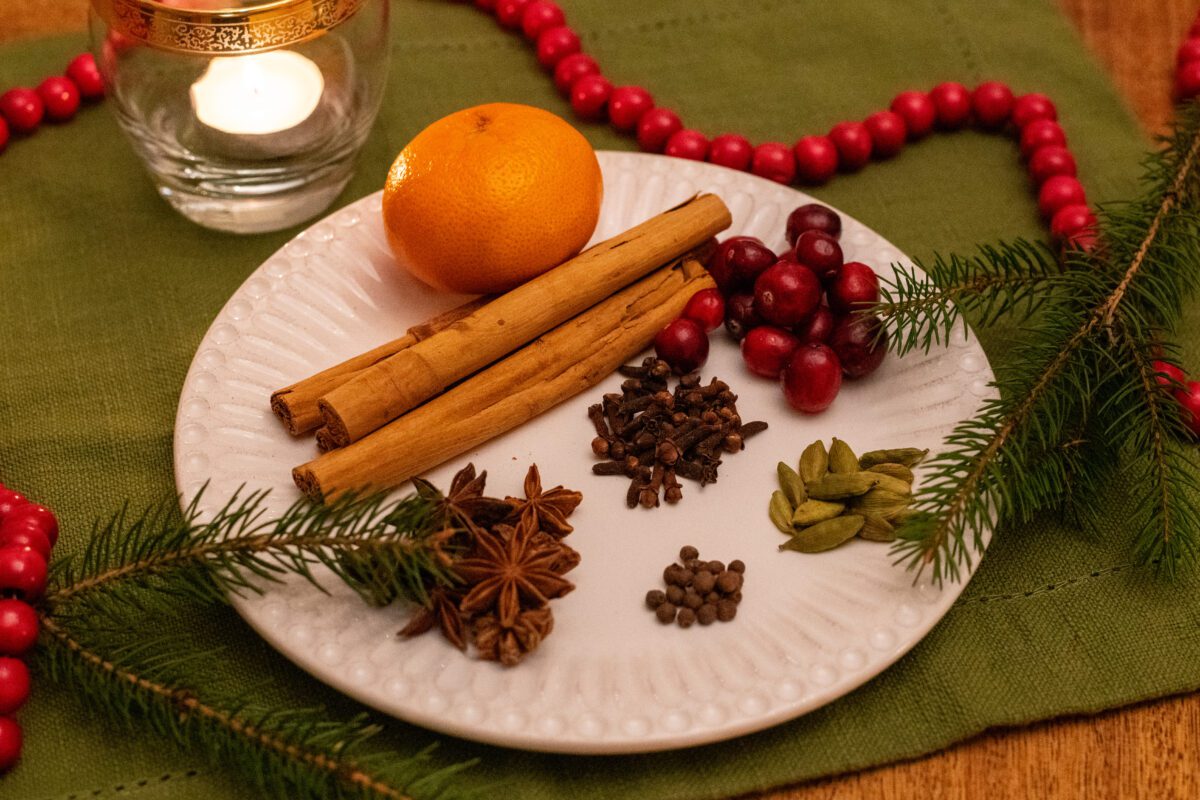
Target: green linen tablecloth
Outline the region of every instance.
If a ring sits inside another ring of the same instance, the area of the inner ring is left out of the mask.
[[[0,479],[57,508],[65,527],[60,548],[80,550],[93,519],[130,500],[136,507],[172,493],[171,441],[177,394],[195,348],[217,310],[251,271],[296,231],[243,239],[209,232],[185,222],[158,199],[106,107],[13,144],[0,161]],[[464,781],[506,785],[493,796],[521,798],[716,798],[928,753],[990,727],[1103,709],[1200,686],[1200,584],[1194,571],[1170,585],[1129,566],[1128,536],[1115,512],[1101,531],[1074,531],[1050,524],[1001,532],[962,598],[927,639],[885,674],[839,702],[769,731],[697,750],[638,757],[569,757],[529,754],[445,739],[434,760],[481,759]],[[912,0],[908,2],[792,0],[561,0],[585,42],[617,83],[642,83],[702,130],[786,141],[883,107],[898,90],[949,81],[1007,80],[1019,91],[1044,90],[1054,96],[1093,200],[1112,200],[1133,193],[1145,140],[1070,28],[1046,0]],[[845,208],[916,257],[1002,237],[1039,236],[1040,227],[1012,141],[965,131],[913,145],[899,158],[838,180],[815,194]],[[386,102],[357,174],[339,205],[378,189],[393,155],[424,125],[457,108],[500,99],[534,104],[571,117],[527,46],[467,3],[406,0],[394,4],[394,55]],[[20,718],[26,730],[25,761],[0,783],[1,798],[241,798],[252,794],[236,773],[141,733],[112,726],[66,692],[40,680]],[[210,680],[270,682],[281,701],[328,704],[335,715],[360,710],[271,651],[229,610],[168,621],[189,627],[198,641],[226,647],[227,672]],[[85,44],[79,35],[0,48],[0,86],[28,84],[57,71]],[[408,753],[440,737],[389,719],[387,742]],[[630,148],[632,143],[599,125],[580,126],[597,147]],[[996,335],[984,340],[994,360],[1005,356]],[[1195,313],[1184,340],[1197,341]]]

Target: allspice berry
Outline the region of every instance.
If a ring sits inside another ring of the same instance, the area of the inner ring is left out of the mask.
[[[659,621],[664,624],[669,624],[675,620],[677,609],[675,605],[669,602],[664,602],[654,610]]]
[[[696,573],[692,585],[696,592],[702,594],[706,594],[712,590],[716,583],[716,578],[712,573],[707,570],[703,570]]]
[[[701,596],[694,591],[688,590],[683,599],[683,605],[689,609],[695,610],[703,604],[704,600]]]
[[[666,600],[676,605],[678,605],[682,603],[685,596],[685,590],[679,586],[673,585],[667,588],[665,594]]]
[[[667,600],[666,595],[662,590],[651,590],[647,592],[646,599],[646,605],[651,609],[656,609],[663,604]]]
[[[731,594],[741,588],[743,580],[741,574],[736,572],[726,570],[720,573],[717,577],[716,581],[717,587],[722,593]]]
[[[693,546],[688,545],[683,547],[679,552],[679,556],[681,561],[686,564],[691,561],[698,559],[699,555],[698,549]]]
[[[745,565],[743,561],[739,559],[737,559],[730,562],[728,566],[729,570],[743,575],[745,571]]]
[[[696,612],[689,608],[683,608],[679,610],[676,621],[680,628],[687,628],[694,624],[697,618]]]
[[[706,603],[699,607],[696,612],[697,621],[702,625],[711,625],[717,618],[717,605]],[[662,620],[661,606],[659,616]]]
[[[737,610],[737,603],[731,599],[721,599],[716,606],[716,613],[717,619],[723,622],[731,621],[736,616]]]
[[[730,561],[728,568],[721,561],[701,561],[698,549],[688,544],[679,550],[679,562],[667,566],[662,573],[666,589],[652,589],[646,593],[645,602],[662,624],[676,623],[683,629],[698,623],[704,627],[717,621],[726,622],[736,618],[737,607],[741,600],[746,566],[742,560]]]

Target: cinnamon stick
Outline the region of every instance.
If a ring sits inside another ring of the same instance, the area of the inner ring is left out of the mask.
[[[599,383],[622,364],[646,348],[660,329],[677,317],[694,292],[716,285],[700,263],[690,259],[678,265],[663,268],[540,337],[522,349],[354,444],[329,452],[292,470],[297,487],[314,499],[329,499],[348,491],[390,488],[520,425],[561,402]]]
[[[270,400],[272,410],[292,435],[300,435],[318,428],[323,422],[317,404],[320,397],[348,381],[363,370],[423,340],[483,307],[492,298],[484,295],[434,317],[426,322],[408,329],[405,335],[272,393]],[[331,444],[332,440],[326,436],[326,441]]]
[[[366,369],[320,398],[319,406],[332,441],[340,447],[357,441],[452,385],[570,319],[662,265],[698,247],[731,224],[730,211],[716,195],[700,195],[582,253],[567,262],[501,296],[439,332]]]

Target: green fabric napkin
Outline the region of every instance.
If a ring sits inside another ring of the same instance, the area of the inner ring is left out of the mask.
[[[93,520],[128,500],[137,507],[172,493],[171,443],[177,395],[195,348],[217,310],[249,273],[294,232],[240,239],[203,230],[180,218],[158,199],[106,106],[13,144],[0,161],[0,479],[57,508],[66,529],[59,547],[78,552]],[[1170,585],[1131,567],[1121,517],[1115,512],[1101,531],[1072,531],[1049,523],[1000,533],[964,596],[926,640],[884,675],[834,704],[773,730],[697,750],[636,757],[566,757],[523,753],[443,738],[435,761],[482,760],[464,782],[507,784],[496,796],[519,798],[717,798],[927,753],[993,726],[1103,709],[1200,686],[1200,581],[1194,571]],[[1045,90],[1055,98],[1093,200],[1116,199],[1135,192],[1139,155],[1147,143],[1072,31],[1046,0],[913,0],[907,2],[791,0],[561,0],[573,23],[616,83],[642,83],[701,129],[788,141],[883,107],[898,90],[952,80],[1006,79],[1019,91]],[[965,131],[931,139],[814,193],[849,211],[916,257],[1003,237],[1038,236],[1041,230],[1012,141]],[[342,204],[378,189],[393,155],[419,128],[454,109],[487,101],[518,100],[571,116],[525,44],[466,3],[395,2],[393,68],[383,111]],[[0,797],[45,800],[90,797],[241,799],[250,793],[238,774],[140,732],[114,728],[69,694],[43,682],[19,717],[26,730],[25,762],[0,782]],[[225,648],[227,669],[211,681],[270,683],[281,702],[328,704],[335,715],[360,710],[274,653],[230,611],[167,621],[192,631],[198,642]],[[72,37],[0,47],[0,86],[27,84],[60,70],[84,42]],[[439,736],[390,720],[387,742],[410,753]],[[632,143],[599,125],[580,126],[597,147],[630,148]],[[1006,357],[1002,340],[985,340],[993,360]],[[1196,314],[1184,339],[1198,341]]]

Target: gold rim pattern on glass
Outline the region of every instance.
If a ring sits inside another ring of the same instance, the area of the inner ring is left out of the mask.
[[[137,42],[162,50],[209,55],[232,55],[259,52],[292,45],[318,37],[354,15],[366,0],[279,0],[252,7],[208,11],[175,7],[151,0],[91,0],[95,11],[112,30]]]

